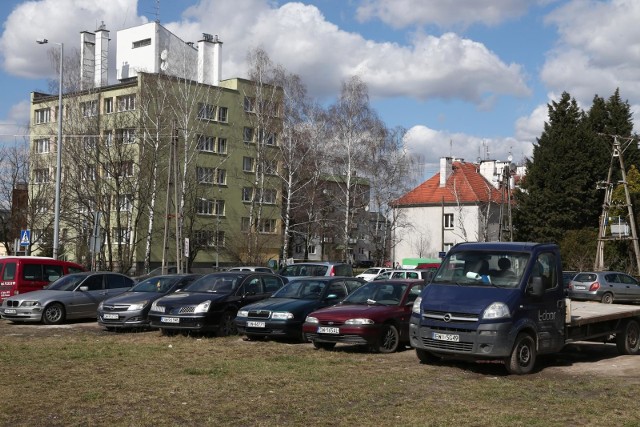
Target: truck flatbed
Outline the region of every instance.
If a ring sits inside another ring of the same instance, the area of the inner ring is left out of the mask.
[[[599,322],[640,316],[640,305],[606,304],[595,302],[572,301],[571,302],[571,320],[568,326],[577,327]]]

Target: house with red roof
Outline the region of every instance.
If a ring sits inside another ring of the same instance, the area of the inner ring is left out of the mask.
[[[505,219],[511,199],[509,195],[512,187],[513,177],[511,176],[512,166],[510,162],[484,161],[477,164],[447,157],[441,158],[439,172],[395,201],[396,216],[401,219],[393,237],[395,242],[393,257],[394,262],[401,262],[403,258],[437,258],[440,252],[446,252],[454,245],[461,242],[488,241],[498,241],[501,236],[501,224],[506,224]]]

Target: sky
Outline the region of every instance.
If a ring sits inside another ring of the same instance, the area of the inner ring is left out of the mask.
[[[80,31],[95,31],[103,22],[110,33],[110,69],[115,70],[116,31],[156,20],[185,41],[199,41],[203,33],[216,34],[222,41],[222,78],[247,77],[247,53],[258,46],[265,50],[273,62],[300,76],[312,97],[329,106],[339,94],[342,83],[357,74],[368,86],[371,105],[389,128],[401,127],[407,130],[406,141],[411,152],[422,157],[424,179],[437,172],[440,157],[450,156],[471,161],[482,159],[506,160],[510,154],[516,164],[531,156],[533,146],[542,132],[550,103],[559,99],[563,92],[569,93],[587,111],[595,95],[607,99],[619,88],[622,99],[630,103],[635,118],[640,112],[640,0],[317,0],[309,1],[257,0],[0,0],[1,32],[0,43],[0,144],[17,144],[25,141],[31,91],[50,92],[49,82],[58,76],[47,55],[63,42],[65,55],[80,48]],[[46,37],[51,43],[39,46],[34,40]],[[110,83],[116,83],[112,72]]]

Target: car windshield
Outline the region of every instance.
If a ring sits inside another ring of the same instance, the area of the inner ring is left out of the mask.
[[[84,275],[68,275],[62,277],[46,288],[48,290],[69,291],[73,291],[81,281],[82,281],[88,276]]]
[[[168,277],[154,277],[145,280],[139,283],[129,290],[132,292],[150,292],[157,293],[155,292],[163,293],[167,292],[176,282],[176,278]]]
[[[328,266],[324,265],[295,264],[291,264],[293,265],[289,265],[282,270],[281,275],[288,277],[313,276],[323,276],[327,273]]]
[[[473,251],[463,251],[450,254],[443,262],[442,266],[433,279],[431,283],[451,284],[460,285],[489,286],[509,288],[514,288],[518,287],[525,269],[530,257],[529,253]]]
[[[237,289],[239,281],[242,276],[234,275],[208,275],[210,276],[205,276],[195,281],[183,289],[186,292],[201,292],[224,293],[230,293]]]
[[[341,304],[368,305],[381,305],[390,306],[399,305],[403,295],[408,285],[404,283],[392,283],[379,281],[370,282],[358,288],[344,299]]]
[[[272,298],[283,298],[306,299],[316,300],[320,298],[327,284],[327,282],[315,280],[298,280],[289,283],[272,295]]]

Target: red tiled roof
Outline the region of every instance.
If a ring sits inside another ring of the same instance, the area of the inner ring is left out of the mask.
[[[396,206],[435,205],[457,203],[463,204],[492,201],[497,203],[501,202],[501,193],[479,173],[477,164],[463,162],[453,162],[453,170],[444,187],[440,187],[440,173],[438,173],[417,187],[396,200]]]

